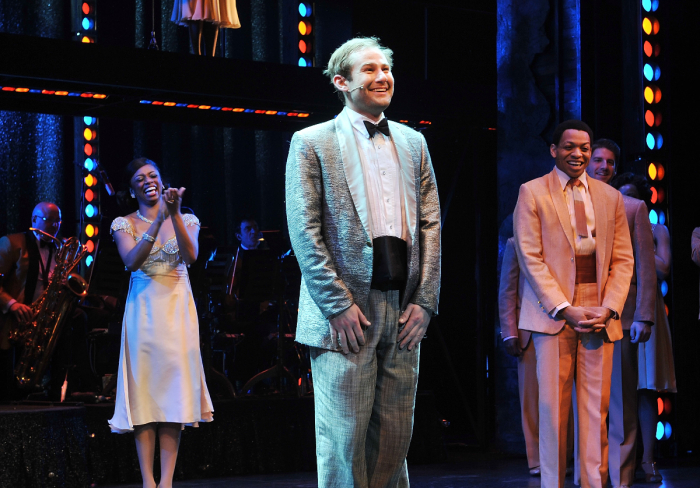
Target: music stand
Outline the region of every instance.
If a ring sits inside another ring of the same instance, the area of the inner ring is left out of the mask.
[[[281,259],[274,249],[275,240],[271,239],[267,245],[273,244],[270,248],[259,250],[239,250],[239,255],[241,266],[236,268],[237,275],[236,280],[239,284],[238,298],[242,300],[254,300],[258,303],[276,298],[278,306],[277,327],[277,361],[275,365],[255,375],[244,384],[242,391],[246,392],[251,390],[254,385],[265,379],[278,377],[280,394],[282,390],[282,378],[286,376],[294,386],[297,396],[301,396],[297,379],[284,365],[284,341],[285,335],[282,331],[282,321],[284,308],[285,282],[282,275]]]

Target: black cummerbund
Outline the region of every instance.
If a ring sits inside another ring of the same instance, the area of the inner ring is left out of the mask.
[[[373,239],[373,271],[371,288],[383,291],[394,290],[403,290],[407,279],[407,242],[397,237],[389,236],[383,236]]]

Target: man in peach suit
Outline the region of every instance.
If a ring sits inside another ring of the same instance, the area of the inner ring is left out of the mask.
[[[520,273],[520,268],[515,250],[514,238],[510,237],[507,241],[503,256],[499,286],[499,317],[504,348],[508,354],[517,358],[518,386],[521,411],[521,420],[530,475],[538,477],[541,473],[539,455],[539,400],[535,349],[532,344],[530,331],[518,328],[521,303],[520,295],[524,286],[524,275]],[[573,458],[574,446],[573,411],[572,409],[567,437],[567,463]],[[573,472],[573,467],[567,467],[567,475]]]
[[[550,174],[522,184],[514,214],[514,234],[521,270],[526,279],[523,286],[519,328],[531,331],[536,354],[539,391],[539,419],[541,482],[542,488],[563,487],[566,467],[566,441],[574,380],[576,384],[582,486],[600,488],[606,486],[608,473],[606,417],[608,413],[614,342],[623,336],[620,320],[633,272],[634,261],[624,204],[621,194],[609,186],[588,177],[585,171],[590,159],[592,130],[582,121],[568,120],[555,129],[550,154],[555,160],[555,168]]]

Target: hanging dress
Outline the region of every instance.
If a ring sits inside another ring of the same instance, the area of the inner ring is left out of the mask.
[[[174,6],[171,21],[181,25],[187,26],[189,21],[205,21],[210,22],[222,28],[240,28],[241,26],[237,12],[235,0],[174,0]]]

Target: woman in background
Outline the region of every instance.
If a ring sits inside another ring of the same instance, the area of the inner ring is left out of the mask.
[[[669,230],[664,224],[652,224],[652,229],[655,248],[655,259],[658,284],[657,290],[655,322],[649,341],[638,344],[638,413],[643,445],[642,467],[647,482],[661,482],[663,477],[658,473],[653,457],[658,417],[657,392],[676,392],[675,372],[670,329],[660,285],[669,275],[671,264],[671,251]],[[624,195],[643,200],[650,207],[651,190],[646,178],[629,173],[625,173],[615,177],[610,183]]]
[[[194,215],[181,213],[180,205],[185,188],[164,190],[157,164],[145,158],[139,158],[126,165],[125,176],[128,192],[122,192],[122,199],[138,206],[135,212],[113,220],[111,231],[120,255],[126,266],[132,273],[123,322],[115,411],[114,417],[108,422],[115,433],[134,432],[144,488],[156,487],[153,474],[156,434],[160,442],[161,477],[159,488],[171,488],[182,427],[213,420],[213,408],[205,382],[199,346],[199,326],[186,266],[197,260],[199,221]]]

